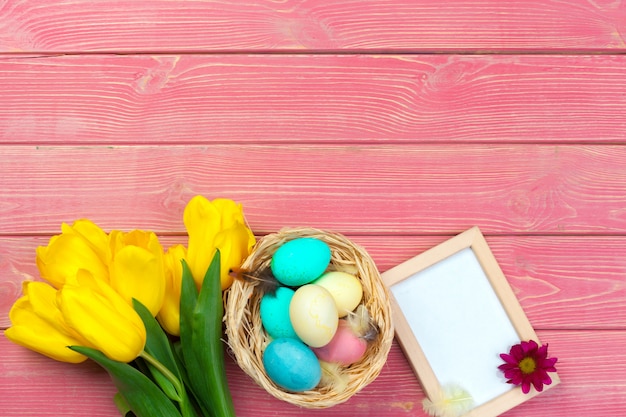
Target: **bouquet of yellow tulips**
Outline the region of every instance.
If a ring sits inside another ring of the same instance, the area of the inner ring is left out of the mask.
[[[115,402],[122,415],[132,414],[139,417],[223,417],[235,415],[225,375],[222,341],[223,290],[233,283],[228,271],[241,264],[255,244],[255,238],[245,222],[241,205],[227,199],[210,200],[196,195],[186,206],[183,220],[188,233],[188,244],[172,246],[165,252],[154,232],[137,230],[126,232],[114,230],[107,234],[90,220],[79,220],[70,225],[62,224],[62,233],[51,238],[48,245],[37,249],[36,262],[42,278],[48,282],[30,281],[24,283],[23,296],[16,301],[10,312],[12,326],[5,331],[6,337],[16,343],[59,361],[78,363],[90,358],[107,370],[118,390]]]

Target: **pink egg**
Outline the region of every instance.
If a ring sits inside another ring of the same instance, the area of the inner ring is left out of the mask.
[[[354,334],[346,320],[340,319],[337,330],[334,336],[330,342],[324,346],[312,349],[319,359],[327,362],[338,363],[346,366],[356,362],[362,358],[367,348],[367,342]]]

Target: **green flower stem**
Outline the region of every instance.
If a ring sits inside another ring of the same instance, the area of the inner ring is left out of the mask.
[[[188,397],[183,384],[171,371],[152,355],[144,350],[138,355],[159,371],[172,385],[177,394],[178,398],[177,400],[183,417],[198,417],[193,406],[189,401],[189,397]]]
[[[184,389],[179,379],[168,369],[164,365],[151,355],[144,350],[138,355],[152,365],[168,379],[173,385],[177,393],[183,398]]]

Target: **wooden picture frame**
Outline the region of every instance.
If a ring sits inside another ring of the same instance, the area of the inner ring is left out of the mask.
[[[427,397],[432,399],[440,396],[446,386],[459,386],[469,392],[474,400],[473,408],[461,415],[465,417],[494,417],[539,394],[532,388],[529,394],[523,394],[520,387],[507,384],[503,374],[497,367],[502,361],[498,354],[508,352],[511,346],[525,340],[533,340],[540,344],[539,340],[478,227],[474,227],[383,273],[382,277],[390,292],[396,337],[419,380]],[[560,383],[557,373],[551,373],[552,384],[544,387],[544,391]]]

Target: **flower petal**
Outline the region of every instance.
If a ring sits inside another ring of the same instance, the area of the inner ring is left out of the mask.
[[[88,244],[91,248],[105,264],[108,262],[110,256],[108,242],[108,235],[98,226],[90,220],[86,219],[81,219],[76,221],[70,226],[64,223],[62,225],[62,233],[72,233],[81,236]]]
[[[90,271],[96,278],[100,279],[107,280],[108,274],[107,267],[102,261],[97,253],[92,249],[92,245],[78,234],[70,233],[66,233],[51,237],[48,245],[38,247],[36,251],[36,263],[40,272],[41,276],[57,288],[60,288],[65,282],[68,277],[74,276],[79,269],[85,269]]]
[[[521,361],[526,355],[522,344],[515,344],[510,350],[510,354],[515,360],[517,362]]]
[[[110,285],[125,299],[128,304],[132,306],[132,298],[136,298],[149,309],[154,317],[161,308],[165,293],[165,281],[162,254],[155,254],[143,248],[136,246],[126,246],[114,254],[110,267]]]
[[[500,354],[501,359],[502,359],[508,364],[514,365],[516,368],[520,359],[518,359],[512,355],[506,354]]]
[[[544,386],[540,378],[532,378],[531,381],[534,387],[537,392],[542,392]]]
[[[111,359],[123,362],[129,362],[135,359],[144,348],[146,337],[146,330],[139,316],[127,302],[107,284],[93,278],[87,271],[81,270],[77,275],[75,280],[69,282],[58,292],[58,302],[62,313],[68,325],[90,343],[89,347],[93,347],[101,351]]]
[[[552,379],[548,373],[544,370],[542,368],[538,374],[538,379],[540,379],[544,385],[549,385],[552,383]]]
[[[180,303],[182,279],[182,265],[181,261],[186,258],[186,248],[180,244],[169,248],[164,257],[165,275],[166,282],[165,293],[165,297],[161,308],[157,316],[157,318],[163,328],[170,334],[176,336],[180,336]]]
[[[199,286],[215,252],[214,240],[221,227],[221,216],[218,208],[203,196],[197,195],[191,199],[185,208],[183,216],[183,220],[188,234],[187,260],[195,281]]]
[[[523,351],[525,352],[525,355],[534,355],[538,349],[538,345],[534,340],[531,340],[527,341],[523,341],[521,342]]]
[[[245,220],[243,214],[243,209],[241,204],[236,203],[232,200],[228,199],[218,198],[211,201],[220,214],[220,225],[221,229],[228,229],[238,224],[245,225]]]
[[[67,348],[70,345],[83,344],[84,341],[75,337],[66,330],[59,311],[54,302],[57,292],[54,288],[47,284],[40,282],[29,282],[24,284],[25,295],[16,301],[10,311],[9,315],[12,325],[5,333],[6,337],[13,342],[56,360],[65,362],[76,363],[83,362],[86,357]]]

